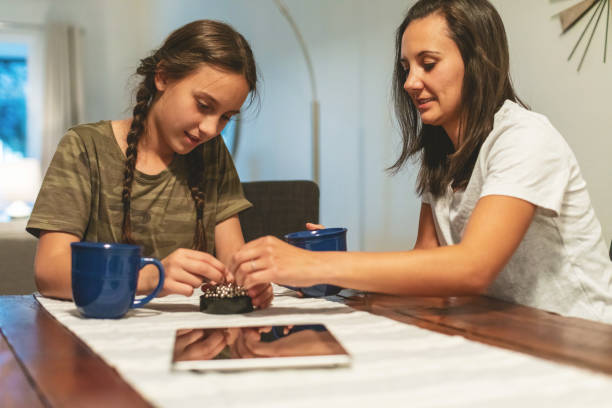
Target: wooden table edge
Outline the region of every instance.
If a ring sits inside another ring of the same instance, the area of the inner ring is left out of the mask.
[[[0,325],[6,340],[29,381],[37,394],[44,397],[43,403],[47,406],[78,406],[149,407],[153,406],[124,379],[117,370],[106,362],[75,334],[60,322],[39,303],[35,295],[0,296]],[[59,377],[64,369],[74,370],[74,377],[63,384]],[[46,347],[53,347],[60,353],[56,358],[46,357],[44,351]],[[101,393],[104,397],[103,401],[98,399]],[[36,330],[36,336],[32,336],[32,330]]]

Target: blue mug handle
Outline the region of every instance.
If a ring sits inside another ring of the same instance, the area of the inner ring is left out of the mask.
[[[141,258],[139,270],[143,268],[144,266],[149,264],[153,264],[157,267],[159,274],[159,281],[157,287],[148,295],[142,299],[135,299],[133,303],[129,308],[138,308],[143,306],[149,302],[159,293],[163,286],[165,277],[164,269],[160,261],[154,258]]]

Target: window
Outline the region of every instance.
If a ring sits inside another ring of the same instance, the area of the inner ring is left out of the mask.
[[[34,25],[9,23],[0,23],[0,222],[13,218],[26,217],[36,196],[40,182],[40,160],[42,140],[43,86],[43,29]]]
[[[27,67],[27,45],[5,43],[0,45],[0,160],[4,161],[22,158],[27,156],[27,107],[26,103]]]

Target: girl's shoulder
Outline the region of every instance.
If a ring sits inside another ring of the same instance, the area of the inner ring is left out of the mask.
[[[119,160],[123,160],[122,153],[114,136],[110,120],[104,120],[93,123],[79,124],[68,129],[58,146],[56,154],[75,155],[85,155],[90,159],[103,156],[108,159]]]
[[[98,143],[103,143],[113,139],[114,138],[113,131],[110,120],[103,120],[98,122],[81,124],[69,128],[66,134],[74,137],[78,137],[84,141]]]

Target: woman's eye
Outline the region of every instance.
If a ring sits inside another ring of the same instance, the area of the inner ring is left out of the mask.
[[[432,63],[424,63],[423,66],[425,70],[426,71],[430,71],[434,68],[435,64],[436,63],[430,62]]]
[[[197,104],[200,109],[205,110],[209,108],[209,106],[199,101],[198,100]]]

